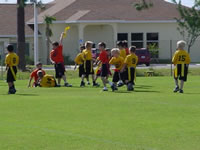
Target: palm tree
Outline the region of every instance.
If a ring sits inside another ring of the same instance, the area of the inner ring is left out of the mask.
[[[48,58],[49,54],[50,45],[51,41],[50,38],[53,34],[51,29],[50,26],[51,24],[52,26],[53,21],[54,21],[57,19],[51,16],[45,16],[44,19],[44,21],[46,25],[46,30],[45,28],[46,32],[45,30],[46,36],[46,40],[47,54],[47,64],[49,64],[49,56]]]
[[[25,2],[28,0],[17,0],[17,6],[18,4],[17,11],[17,52],[20,58],[19,67],[22,71],[25,71],[26,67],[24,66],[26,66],[25,57],[25,10],[24,12]]]

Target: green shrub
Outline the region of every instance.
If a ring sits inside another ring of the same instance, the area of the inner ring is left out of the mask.
[[[65,56],[64,57],[64,64],[67,65],[74,65],[75,64],[73,60],[71,59],[69,55]]]
[[[34,65],[34,59],[26,55],[25,58],[26,64],[29,65]]]

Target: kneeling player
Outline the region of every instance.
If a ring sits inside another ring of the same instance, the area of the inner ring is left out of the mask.
[[[37,73],[39,73],[37,72],[41,70],[43,73],[44,76],[46,74],[44,70],[42,68],[42,63],[38,62],[36,65],[36,69],[31,73],[28,85],[28,87],[31,87],[31,83],[32,79],[34,79],[34,83],[33,83],[32,87],[36,87],[37,85],[38,77]]]
[[[42,87],[57,87],[57,85],[55,77],[51,75],[46,74],[45,76],[41,70],[37,72],[38,77],[37,86]]]

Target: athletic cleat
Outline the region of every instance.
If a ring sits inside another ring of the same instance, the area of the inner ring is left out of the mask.
[[[90,85],[90,82],[87,82],[87,85]]]
[[[93,86],[99,87],[100,85],[97,83],[93,83]]]
[[[121,87],[125,84],[121,81],[119,81],[117,86],[120,87]]]
[[[134,89],[132,84],[130,82],[127,86],[127,91],[133,91]]]
[[[173,92],[175,92],[175,93],[179,91],[179,87],[176,87]]]
[[[72,85],[68,83],[65,83],[64,86],[67,87],[72,87]]]
[[[115,85],[113,83],[111,86],[112,91],[114,92],[115,90]]]
[[[81,81],[80,87],[85,87],[85,82]]]
[[[105,87],[104,86],[103,91],[108,91],[108,89],[109,88]]]
[[[56,85],[56,87],[61,87],[61,85]]]
[[[181,90],[180,88],[179,93],[184,93],[182,89]]]
[[[13,88],[11,89],[9,89],[8,94],[15,94],[16,92],[17,91]]]
[[[117,92],[118,89],[115,85],[114,90],[116,90]]]

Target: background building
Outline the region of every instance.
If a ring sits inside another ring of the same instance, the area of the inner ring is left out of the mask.
[[[135,44],[138,48],[147,47],[150,45],[158,48],[159,52],[158,59],[171,59],[170,49],[176,50],[176,42],[182,38],[177,30],[177,25],[175,17],[180,17],[175,5],[161,0],[154,0],[154,5],[151,9],[138,12],[132,5],[139,0],[57,0],[47,5],[46,10],[40,12],[38,16],[39,28],[39,58],[44,64],[48,56],[46,52],[46,43],[44,17],[46,15],[53,16],[57,19],[51,27],[53,34],[50,40],[55,41],[59,40],[60,34],[66,26],[70,26],[71,28],[68,32],[67,38],[64,41],[64,55],[69,56],[73,60],[79,50],[79,45],[86,41],[90,40],[97,44],[97,43],[102,41],[106,42],[108,47],[115,47],[117,40],[127,40],[130,46]],[[0,5],[0,17],[3,18],[0,23],[1,28],[0,31],[0,45],[5,46],[8,42],[16,43],[16,5]],[[26,6],[26,33],[27,49],[26,54],[33,58],[33,32],[31,26],[33,29],[33,10],[32,6]],[[191,53],[192,62],[199,62],[200,51],[199,50],[199,44],[198,40],[192,48]]]

